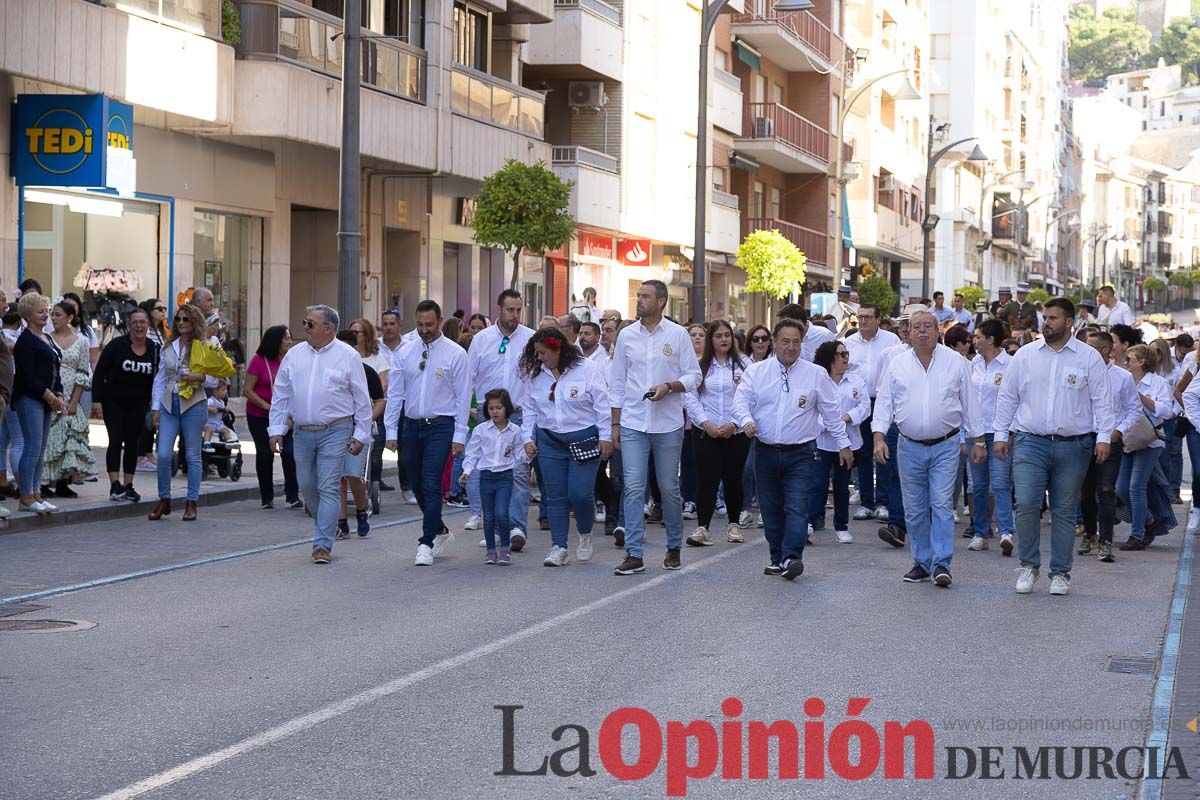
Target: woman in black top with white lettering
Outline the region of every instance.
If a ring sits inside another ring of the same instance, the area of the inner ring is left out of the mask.
[[[145,418],[149,409],[154,376],[159,356],[159,346],[149,338],[149,315],[139,307],[127,316],[128,335],[113,339],[102,351],[93,374],[93,399],[101,405],[109,442],[106,454],[106,467],[111,484],[110,499],[138,502],[141,498],[132,485],[139,451],[139,441],[146,426]]]

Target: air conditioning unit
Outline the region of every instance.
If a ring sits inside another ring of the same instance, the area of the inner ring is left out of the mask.
[[[881,176],[879,180],[879,191],[884,192],[892,192],[895,188],[895,176],[890,174],[885,176]]]
[[[601,108],[605,106],[608,98],[605,93],[603,82],[597,81],[571,81],[568,86],[568,99],[570,107],[577,108]]]
[[[758,139],[773,138],[773,118],[769,117],[755,117],[753,123],[752,138]]]

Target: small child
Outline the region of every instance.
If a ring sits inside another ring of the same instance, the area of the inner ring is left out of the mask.
[[[223,417],[226,409],[226,403],[228,392],[228,383],[224,380],[218,380],[217,384],[207,402],[208,408],[208,420],[202,431],[203,450],[210,452],[215,451],[211,441],[215,432],[221,441],[227,443],[237,441],[238,437],[234,431],[225,425]]]
[[[484,533],[487,551],[485,564],[511,565],[510,544],[509,508],[513,483],[513,470],[525,458],[521,440],[522,434],[518,425],[509,425],[509,418],[513,412],[513,406],[509,393],[503,389],[493,389],[484,396],[484,405],[489,421],[476,426],[466,451],[460,484],[465,487],[472,473],[479,467]],[[497,534],[500,540],[497,552]]]

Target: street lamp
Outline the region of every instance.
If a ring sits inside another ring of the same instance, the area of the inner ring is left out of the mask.
[[[968,137],[948,144],[935,153],[932,152],[935,129],[932,114],[929,118],[927,137],[927,165],[924,196],[925,218],[922,223],[923,237],[922,270],[922,298],[930,297],[929,284],[930,254],[929,249],[929,237],[940,219],[931,213],[932,193],[932,174],[936,165],[943,157],[957,146],[973,141],[977,141],[978,137]],[[966,160],[973,162],[986,162],[988,159],[977,144]],[[936,127],[938,131],[948,137],[950,126],[948,122]]]
[[[721,12],[730,0],[703,0],[699,52],[697,145],[696,154],[693,280],[691,295],[692,319],[702,320],[707,316],[706,295],[706,230],[708,141],[707,116],[709,57],[709,46],[712,32]],[[775,0],[774,9],[777,14],[811,10],[814,6],[811,0]]]

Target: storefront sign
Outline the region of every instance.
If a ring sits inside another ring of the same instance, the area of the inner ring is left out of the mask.
[[[133,111],[131,106],[114,101],[103,95],[19,95],[13,111],[13,174],[18,184],[24,186],[65,186],[89,188],[128,188],[129,163],[133,148]],[[121,160],[124,166],[110,170],[109,161]],[[110,151],[122,151],[111,157]],[[119,171],[121,178],[113,185]]]
[[[587,233],[580,233],[578,240],[578,254],[585,257],[611,260],[614,256],[613,241],[611,237]]]
[[[621,239],[618,244],[618,261],[627,266],[646,266],[650,265],[651,239]]]

